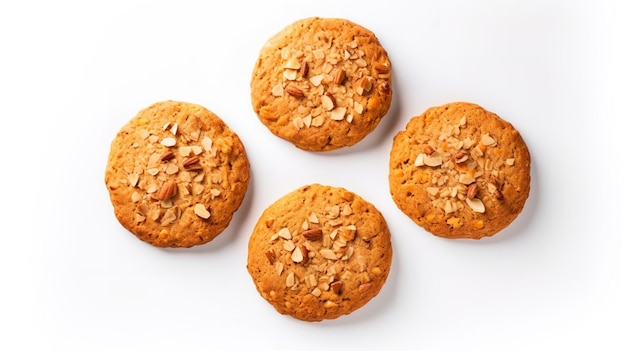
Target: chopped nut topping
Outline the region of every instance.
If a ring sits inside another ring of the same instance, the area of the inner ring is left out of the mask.
[[[316,116],[318,117],[313,118],[311,124],[311,125],[315,127],[319,127],[323,124],[324,120],[325,119],[321,116]]]
[[[289,69],[285,69],[283,72],[283,77],[287,80],[291,81],[295,81],[297,78],[297,70]]]
[[[292,238],[291,234],[288,228],[287,227],[283,227],[285,228],[280,229],[278,233],[278,236],[284,239],[289,240]]]
[[[300,68],[300,74],[302,77],[306,77],[307,73],[308,75],[309,66],[307,61],[303,61]]]
[[[368,76],[363,76],[356,84],[356,90],[359,95],[364,95],[370,91],[373,85],[373,78]]]
[[[319,228],[313,228],[315,229],[310,229],[303,232],[302,233],[302,234],[307,240],[314,241],[320,240],[322,237],[322,230]]]
[[[501,200],[503,197],[502,193],[497,189],[495,189],[493,193],[494,198],[498,199],[496,200]]]
[[[193,208],[195,214],[199,217],[204,219],[208,219],[210,217],[210,213],[204,205],[200,203],[197,203]]]
[[[193,156],[184,160],[182,164],[184,168],[188,169],[192,167],[194,165],[198,164],[200,160],[199,157],[195,156]]]
[[[192,150],[190,146],[182,146],[178,149],[181,156],[185,157],[189,156]]]
[[[171,147],[176,145],[176,139],[175,139],[171,137],[166,137],[168,138],[164,138],[161,142],[162,145],[167,147]]]
[[[489,146],[495,143],[495,139],[494,139],[488,134],[486,134],[481,137],[481,143],[486,146]]]
[[[434,152],[435,151],[433,147],[429,145],[425,145],[423,150],[424,154],[431,156]]]
[[[328,92],[326,92],[321,98],[321,102],[322,106],[325,110],[330,111],[334,108],[336,103],[335,100],[332,95]]]
[[[297,58],[293,57],[288,60],[287,61],[284,67],[284,68],[289,69],[299,70],[301,67],[300,63]]]
[[[480,213],[484,213],[485,211],[485,207],[483,203],[480,199],[476,198],[472,199],[466,198],[466,202],[471,209],[475,212]]]
[[[172,159],[176,156],[174,154],[171,150],[167,150],[160,156],[160,160],[163,161],[167,161]]]
[[[308,261],[309,255],[309,251],[306,245],[300,245],[299,248],[302,253],[303,258],[302,263],[307,263]]]
[[[334,120],[343,120],[347,110],[345,107],[338,107],[334,109],[333,109],[331,113],[331,119]]]
[[[165,170],[165,173],[169,175],[171,175],[175,174],[179,171],[178,167],[174,164],[170,164],[172,163],[168,164]]]
[[[135,173],[130,173],[127,178],[129,182],[129,183],[132,187],[136,187],[138,183],[139,177],[139,175]]]
[[[331,290],[336,294],[341,294],[342,290],[342,282],[340,281],[336,281],[330,284],[330,286]]]
[[[204,136],[201,142],[202,147],[204,148],[206,152],[210,152],[213,144],[213,142],[211,138],[207,136]],[[196,155],[199,154],[194,151],[192,147],[192,150]]]
[[[284,92],[283,86],[282,83],[278,83],[272,88],[271,93],[274,96],[278,96],[276,97],[283,96]]]
[[[359,292],[363,292],[367,290],[371,287],[371,283],[363,283],[365,284],[360,284],[358,290]]]
[[[434,156],[424,155],[423,157],[423,161],[425,165],[432,167],[440,166],[442,163],[442,157],[440,156]]]
[[[454,154],[454,158],[456,163],[460,163],[465,162],[468,158],[469,157],[466,151],[460,150]]]
[[[133,192],[131,195],[131,201],[136,203],[137,202],[141,200],[141,195],[137,192]]]
[[[467,190],[467,195],[466,193],[467,198],[471,200],[472,198],[473,200],[476,195],[478,190],[478,187],[476,183],[471,183],[473,184],[470,184]]]
[[[341,85],[344,81],[346,77],[346,73],[344,69],[342,68],[336,68],[332,71],[333,83]]]
[[[295,284],[295,276],[294,272],[291,272],[287,275],[286,280],[286,284],[287,288],[290,288],[294,286]]]
[[[176,195],[177,191],[177,186],[175,181],[171,180],[169,180],[164,183],[159,191],[157,195],[157,199],[160,200],[166,200],[171,198]]]
[[[298,263],[302,262],[304,257],[302,251],[300,247],[295,247],[292,252],[291,258],[294,262]]]
[[[271,249],[265,252],[265,256],[266,256],[271,266],[272,265],[275,263],[276,257],[274,252]]]
[[[322,82],[324,78],[324,75],[322,74],[318,75],[317,75],[310,78],[309,80],[313,86],[318,87]]]
[[[359,114],[362,114],[364,109],[363,105],[356,101],[354,101],[353,106],[354,111]]]
[[[319,252],[322,256],[323,257],[329,260],[337,260],[337,257],[334,251],[329,249],[323,249],[319,250]]]
[[[290,95],[296,98],[300,99],[305,97],[305,95],[303,91],[294,85],[290,84],[286,86],[284,90]]]
[[[391,72],[390,71],[390,67],[385,64],[378,63],[374,65],[374,69],[379,73],[383,74]]]

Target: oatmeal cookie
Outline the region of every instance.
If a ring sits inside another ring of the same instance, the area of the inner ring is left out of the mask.
[[[261,296],[265,299],[280,313],[305,321],[318,321],[337,318],[357,310],[378,294],[387,279],[392,259],[391,236],[385,220],[380,212],[371,204],[352,192],[341,188],[312,184],[300,188],[284,196],[268,207],[260,217],[249,240],[247,268]]]
[[[299,20],[289,25],[267,41],[261,50],[253,72],[251,83],[251,95],[253,108],[261,122],[275,135],[289,141],[299,148],[311,151],[328,151],[356,144],[375,129],[388,110],[392,101],[391,64],[387,53],[373,32],[345,19],[313,17]]]
[[[140,239],[158,247],[190,247],[211,241],[227,227],[234,213],[243,201],[249,182],[249,164],[243,144],[236,134],[217,116],[202,106],[184,102],[167,101],[157,103],[141,111],[118,132],[112,143],[105,173],[105,181],[116,216],[121,224]]]
[[[522,210],[530,191],[530,153],[519,132],[508,122],[475,104],[456,102],[428,109],[422,115],[411,118],[405,129],[395,136],[390,156],[389,171],[390,192],[399,209],[424,229],[438,236],[449,238],[465,238],[478,239],[496,234],[510,224]]]

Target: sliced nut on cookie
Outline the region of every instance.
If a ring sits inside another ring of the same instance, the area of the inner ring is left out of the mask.
[[[175,181],[173,180],[168,180],[163,184],[161,188],[158,192],[157,195],[157,199],[162,201],[165,200],[169,199],[176,195],[177,191],[177,185]]]

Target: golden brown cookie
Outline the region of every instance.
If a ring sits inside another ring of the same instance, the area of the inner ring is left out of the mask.
[[[291,142],[299,148],[311,151],[326,151],[353,145],[373,131],[387,112],[392,101],[391,66],[387,53],[373,33],[359,25],[344,19],[316,18],[303,19],[292,23],[268,40],[261,50],[253,72],[251,84],[251,94],[253,107],[262,123],[274,134]]]
[[[530,155],[526,145],[518,131],[508,122],[475,104],[458,102],[428,109],[422,115],[411,118],[405,129],[395,136],[390,156],[389,175],[390,191],[397,206],[410,218],[428,231],[441,237],[478,239],[496,234],[511,223],[522,210],[530,190]]]
[[[279,313],[289,315],[304,321],[317,321],[336,318],[350,313],[361,307],[378,294],[387,279],[392,259],[392,250],[390,234],[385,219],[375,207],[357,195],[342,188],[312,184],[300,188],[286,195],[267,208],[260,217],[249,240],[247,268],[259,292]]]
[[[249,164],[243,144],[235,133],[217,116],[202,106],[183,102],[167,101],[157,103],[141,111],[120,130],[112,143],[105,175],[105,180],[116,216],[120,223],[140,239],[158,247],[190,247],[211,241],[227,227],[234,213],[242,202],[249,183]]]

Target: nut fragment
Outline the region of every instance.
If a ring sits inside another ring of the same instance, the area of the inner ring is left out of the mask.
[[[286,227],[282,228],[281,228],[277,234],[279,235],[277,236],[284,238],[282,239],[290,240],[292,237],[290,232],[288,228]]]
[[[176,139],[171,137],[166,137],[168,138],[164,138],[161,142],[162,145],[167,147],[171,147],[176,145]]]
[[[374,68],[377,72],[382,74],[389,73],[390,69],[390,67],[385,64],[379,63],[378,63],[374,65]]]
[[[211,138],[207,136],[206,136],[202,139],[201,143],[206,152],[210,152],[213,142]],[[192,146],[192,151],[194,151],[194,154],[198,155],[201,151],[201,149],[199,153],[195,151]]]
[[[423,157],[423,161],[425,165],[432,167],[440,166],[442,164],[443,160],[441,156],[430,156],[426,155]]]
[[[476,198],[472,199],[466,198],[466,202],[471,209],[475,212],[480,213],[484,213],[485,211],[485,207],[483,203],[480,199]]]
[[[333,83],[338,84],[342,84],[344,81],[346,77],[346,73],[344,69],[342,68],[335,68],[332,73],[333,81]]]
[[[337,107],[331,111],[331,119],[334,120],[343,120],[344,117],[347,111],[348,110],[344,107]]]
[[[478,189],[477,184],[475,183],[471,183],[473,184],[470,184],[467,190],[467,195],[466,193],[467,198],[472,199],[476,196]]]
[[[160,160],[163,161],[167,161],[174,158],[175,157],[174,153],[170,150],[167,150],[160,156]]]
[[[303,232],[302,233],[302,234],[307,240],[312,241],[316,241],[321,239],[322,237],[322,232],[321,228],[313,228],[315,229],[310,229]]]
[[[292,84],[290,84],[286,86],[284,90],[289,94],[294,97],[300,99],[305,97],[305,95],[303,91],[294,85]]]
[[[481,138],[481,143],[486,146],[489,146],[494,144],[495,143],[495,139],[494,139],[488,134],[484,134]]]
[[[210,217],[210,213],[203,204],[199,203],[197,203],[194,207],[193,209],[195,214],[200,217],[204,219],[208,219]]]
[[[309,256],[309,251],[305,245],[300,245],[299,248],[302,253],[303,259],[302,258],[302,263],[307,263],[308,261]]]
[[[363,95],[367,93],[371,90],[373,84],[371,79],[367,76],[365,76],[358,80],[355,84],[355,88],[356,92],[360,95]]]
[[[336,103],[336,102],[333,96],[328,92],[326,92],[321,98],[321,102],[322,106],[325,110],[330,111],[335,107]]]
[[[462,151],[464,150],[460,150],[454,154],[454,158],[456,163],[460,163],[465,162],[468,158],[469,157],[467,153],[468,152]]]
[[[300,68],[300,73],[302,77],[306,77],[307,73],[308,75],[309,66],[307,61],[303,61]]]
[[[295,285],[295,277],[294,272],[291,272],[287,275],[286,280],[286,286],[289,288]]]
[[[331,290],[336,294],[341,294],[342,290],[342,282],[340,281],[336,281],[330,284],[330,286]]]
[[[360,292],[363,292],[367,290],[371,287],[371,283],[363,283],[365,284],[360,284],[358,288],[359,293]]]
[[[388,82],[384,82],[379,85],[379,89],[382,93],[386,94],[390,92],[391,88]]]
[[[337,256],[336,255],[332,250],[328,249],[322,249],[319,251],[322,256],[323,257],[329,260],[337,260]]]
[[[200,160],[198,156],[193,156],[184,160],[182,164],[185,169],[189,169],[190,168],[194,165],[198,164]]]
[[[272,265],[273,265],[275,261],[276,257],[274,252],[271,249],[265,252],[265,256],[266,256],[271,266]]]
[[[435,151],[433,147],[429,145],[425,145],[423,150],[426,155],[433,155],[431,154]]]
[[[318,75],[317,75],[310,78],[309,80],[313,86],[314,85],[316,87],[320,85],[324,78],[324,75],[322,74]]]
[[[494,198],[498,199],[496,200],[501,200],[503,197],[502,193],[499,191],[501,190],[495,189],[493,193]]]
[[[161,188],[158,192],[157,195],[157,199],[162,201],[165,200],[169,199],[176,195],[177,191],[177,185],[175,181],[173,180],[168,180],[163,184]]]
[[[132,173],[128,175],[128,180],[131,186],[134,187],[137,185],[139,179],[139,175],[135,173]]]
[[[292,261],[299,263],[303,261],[303,252],[302,252],[300,247],[296,247],[292,252],[291,257]]]

